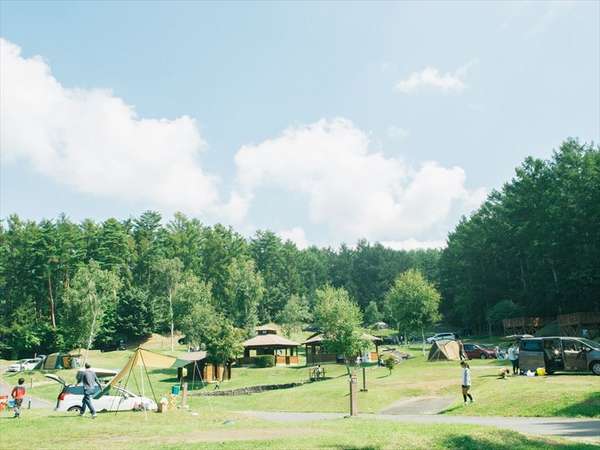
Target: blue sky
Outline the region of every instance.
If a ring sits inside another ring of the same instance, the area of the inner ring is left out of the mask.
[[[2,163],[0,186],[0,217],[15,213],[30,219],[52,218],[63,212],[74,219],[125,218],[153,208],[168,217],[178,209],[207,223],[224,222],[249,235],[259,228],[269,228],[300,244],[335,245],[365,237],[398,248],[440,245],[460,216],[476,208],[487,192],[507,181],[523,158],[530,155],[546,158],[569,135],[584,141],[600,141],[600,2],[565,2],[302,2],[268,3],[134,2],[1,2],[0,28],[2,39],[0,115]]]

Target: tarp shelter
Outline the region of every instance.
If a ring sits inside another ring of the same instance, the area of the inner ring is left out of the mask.
[[[36,369],[44,370],[65,369],[75,368],[79,367],[79,355],[74,354],[52,353],[44,358],[36,367]]]
[[[176,369],[184,366],[190,362],[182,360],[172,356],[164,355],[147,350],[140,347],[137,348],[121,371],[108,383],[106,389],[121,384],[124,378],[127,385],[127,379],[132,370],[138,367],[147,370],[147,368],[153,368],[166,369],[171,368]]]
[[[454,340],[437,340],[439,341],[434,341],[429,352],[428,361],[446,361],[444,360],[459,361],[460,359],[460,350],[458,342]]]

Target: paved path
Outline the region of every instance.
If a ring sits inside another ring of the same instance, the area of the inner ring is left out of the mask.
[[[428,415],[433,414],[437,414],[447,409],[455,402],[456,398],[455,396],[445,396],[447,397],[431,396],[425,397],[417,397],[405,398],[397,401],[380,412],[380,414],[407,415],[413,415],[424,414]]]
[[[31,396],[31,408],[51,408],[52,404],[45,400],[32,397]],[[6,383],[4,380],[0,379],[0,395],[10,395],[11,389],[12,391],[12,386]],[[27,394],[23,403],[23,408],[27,409],[30,397]],[[27,382],[26,384],[26,390],[28,387]]]
[[[438,424],[465,424],[489,426],[511,430],[521,433],[540,436],[555,436],[600,443],[600,419],[580,419],[553,417],[543,418],[521,417],[491,417],[471,416],[425,415],[412,414],[408,415],[374,414],[360,414],[358,418],[374,420],[386,420],[415,423]],[[241,413],[266,420],[285,422],[316,421],[342,418],[348,415],[341,413],[307,413],[246,411]]]

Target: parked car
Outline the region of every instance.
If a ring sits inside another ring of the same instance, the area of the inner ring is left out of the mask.
[[[549,375],[557,371],[584,372],[592,371],[596,375],[600,375],[600,344],[585,338],[563,337],[545,337],[541,338],[525,338],[520,341],[519,354],[519,368],[524,371],[544,368]]]
[[[28,370],[32,370],[38,365],[42,358],[32,358],[30,359],[24,359],[17,362],[9,366],[6,370],[8,372],[19,372]]]
[[[445,332],[443,333],[438,333],[433,336],[429,337],[426,339],[426,343],[430,344],[436,341],[441,340],[455,340],[457,337],[455,333],[451,332]]]
[[[108,411],[154,410],[156,410],[157,406],[154,400],[140,396],[120,387],[113,387],[110,393],[105,393],[100,387],[96,386],[96,390],[92,399],[92,402],[97,412]],[[83,385],[79,384],[75,385],[66,383],[62,378],[53,374],[46,374],[45,376],[50,379],[59,383],[62,387],[57,399],[55,411],[80,412],[84,391]]]
[[[492,349],[486,348],[480,345],[476,344],[470,344],[466,343],[464,346],[464,351],[469,359],[496,359],[497,355],[496,351]]]

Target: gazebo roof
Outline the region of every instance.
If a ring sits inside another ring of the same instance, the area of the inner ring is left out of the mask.
[[[320,344],[325,340],[323,334],[319,333],[311,337],[304,342],[303,341],[303,345]],[[364,333],[363,333],[361,337],[365,340],[368,340],[374,343],[379,343],[383,341],[381,338]]]
[[[243,342],[243,347],[296,347],[301,345],[284,337],[274,334],[264,334],[262,335],[258,335]]]
[[[192,352],[188,352],[177,356],[178,358],[183,360],[192,362],[195,361],[200,361],[206,358],[207,356],[207,352],[205,351],[196,351]]]

